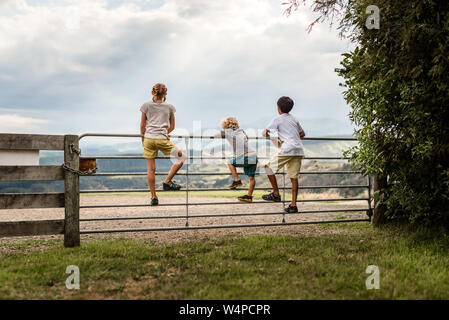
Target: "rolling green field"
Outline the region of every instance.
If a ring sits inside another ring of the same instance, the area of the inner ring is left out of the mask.
[[[30,241],[13,244],[1,243],[0,258],[0,298],[5,299],[258,299],[449,299],[449,236],[441,231],[413,231],[401,226],[392,226],[376,229],[365,223],[328,225],[300,227],[307,231],[301,236],[269,235],[230,236],[173,244],[159,244],[143,240],[85,240],[80,248],[64,249],[60,241]],[[65,284],[67,275],[65,271],[68,264],[80,267],[80,290],[67,290]],[[365,283],[368,276],[365,272],[368,265],[377,265],[380,271],[380,290],[367,290]]]

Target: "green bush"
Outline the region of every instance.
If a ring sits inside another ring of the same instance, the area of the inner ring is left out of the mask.
[[[379,0],[375,3],[380,9],[380,29],[369,30],[365,25],[367,17],[366,8],[373,1],[348,1],[345,15],[341,22],[341,29],[351,30],[351,37],[357,46],[352,52],[344,54],[341,68],[336,70],[344,79],[345,98],[351,108],[350,118],[357,127],[355,134],[361,143],[347,152],[352,158],[353,163],[367,174],[380,176],[388,179],[388,187],[380,193],[380,199],[388,206],[387,216],[395,218],[404,217],[412,222],[449,224],[449,141],[449,2],[445,0],[415,0],[409,1]]]

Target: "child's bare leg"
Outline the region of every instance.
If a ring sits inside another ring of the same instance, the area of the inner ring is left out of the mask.
[[[275,174],[274,173],[271,168],[267,165],[265,165],[265,170],[267,174],[269,180],[271,184],[273,189],[273,193],[277,196],[279,196],[279,190]]]
[[[180,160],[178,160],[178,161],[174,163],[169,172],[164,182],[166,184],[170,182],[179,170],[183,165],[184,162]]]
[[[234,181],[238,181],[240,180],[235,166],[234,166],[230,163],[228,162],[227,164],[230,171],[234,179]]]
[[[292,179],[291,178],[292,190],[292,195],[291,206],[296,206],[298,190],[298,179],[296,178]]]
[[[155,174],[156,168],[155,163],[155,159],[147,159],[147,173],[148,183],[152,197],[153,198],[157,198],[156,192],[155,181]]]
[[[280,195],[278,186],[276,176],[274,175],[268,175],[268,178],[272,186],[274,194],[278,196]]]
[[[248,195],[251,196],[253,195],[253,193],[256,183],[255,177],[249,177],[249,184]]]
[[[172,166],[164,182],[166,184],[170,182],[179,170],[183,165],[187,157],[181,150],[177,149],[177,150],[175,153],[178,159]]]

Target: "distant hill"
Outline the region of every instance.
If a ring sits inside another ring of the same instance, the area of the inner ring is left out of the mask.
[[[147,189],[146,176],[140,177],[90,177],[81,179],[81,186],[82,190],[103,189]],[[354,145],[354,142],[342,141],[304,141],[306,157],[326,156],[331,157],[341,156],[343,151]],[[0,192],[12,193],[25,192],[63,192],[63,182],[0,182]],[[99,145],[89,146],[86,142],[82,149],[82,154],[86,156],[91,155],[142,155],[142,146],[138,142],[103,146]],[[146,161],[142,159],[128,159],[120,160],[100,159],[96,161],[100,172],[146,172]],[[301,177],[301,184],[311,185],[344,184],[355,184],[363,182],[358,176],[345,177],[338,175],[305,175]],[[191,176],[190,180],[191,186],[202,187],[224,187],[229,184],[230,176]],[[331,170],[350,169],[349,165],[343,163],[330,161],[304,161],[303,170]],[[190,166],[192,171],[202,170],[208,172],[227,172],[227,167],[219,160],[208,160]],[[40,165],[59,165],[63,163],[63,152],[46,152],[40,153]],[[277,151],[271,143],[259,142],[259,156],[273,156]],[[170,160],[158,159],[157,164],[157,172],[167,172],[171,165]],[[341,195],[351,195],[360,191],[343,189],[338,191]],[[264,177],[261,166],[262,178],[258,181],[258,186],[268,186],[268,182]],[[226,142],[225,155],[230,157],[232,153]],[[184,183],[184,177],[178,176],[177,181]],[[191,155],[200,156],[198,151],[193,151]],[[215,156],[221,156],[221,148]],[[216,142],[221,146],[221,140]],[[159,176],[158,181],[163,178]]]
[[[142,154],[142,146],[139,138],[122,140],[115,138],[87,138],[80,141],[80,145],[84,155],[103,155],[126,154]],[[301,118],[294,114],[298,118],[308,137],[352,137],[353,129],[349,122],[328,118],[313,119]],[[266,127],[268,123],[272,120],[273,116],[265,116],[255,119],[239,119],[243,128],[249,136],[255,136],[260,135],[260,131]],[[329,150],[334,153],[340,150],[339,143],[345,148],[347,143],[336,142],[335,144],[327,142],[317,141],[305,141],[304,143],[314,154],[322,149],[327,152]],[[220,146],[223,141],[217,140],[204,139],[202,143],[204,150],[206,146]],[[218,126],[213,128],[200,128],[204,135],[211,135],[220,129]],[[197,139],[190,141],[190,147],[195,150],[200,150],[200,141]],[[173,142],[178,145],[181,149],[185,150],[185,143],[184,139],[173,139]],[[327,145],[319,147],[309,147],[315,144]],[[265,145],[261,141],[258,145]],[[255,141],[251,142],[255,145]]]

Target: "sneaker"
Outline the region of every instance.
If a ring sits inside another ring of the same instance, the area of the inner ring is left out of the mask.
[[[283,210],[287,213],[298,213],[298,209],[297,206],[293,206],[289,205],[288,207]]]
[[[151,202],[151,206],[156,206],[160,203],[158,203],[158,198],[152,198]]]
[[[242,186],[242,184],[241,180],[237,180],[239,181],[233,181],[233,183],[228,187],[231,189],[235,189],[239,187],[240,186]]]
[[[181,189],[181,186],[172,181],[168,182],[170,183],[163,183],[163,190],[168,191],[177,191]]]
[[[280,202],[281,202],[281,198],[280,195],[275,195],[273,191],[272,193],[264,195],[262,195],[263,200],[269,201]]]
[[[240,201],[251,203],[253,201],[253,197],[248,195],[244,195],[237,198]]]

